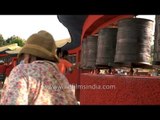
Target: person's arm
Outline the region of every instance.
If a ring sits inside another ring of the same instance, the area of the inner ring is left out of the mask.
[[[4,86],[2,90],[1,97],[1,104],[4,105],[27,105],[28,103],[28,98],[27,85],[26,80],[23,75],[22,72],[19,67],[15,67],[11,72],[10,76],[5,80]]]

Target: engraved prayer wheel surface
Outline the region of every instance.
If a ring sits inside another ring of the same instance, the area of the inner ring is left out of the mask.
[[[155,18],[155,34],[154,45],[154,49],[152,49],[153,51],[152,50],[153,54],[153,65],[160,65],[160,15],[156,15]]]
[[[87,62],[86,67],[89,68],[95,68],[96,63],[97,51],[97,42],[98,36],[91,36],[93,35],[87,37]]]
[[[97,54],[96,65],[100,67],[105,66],[113,66],[114,62],[114,59],[116,47],[117,37],[117,33],[118,29],[116,28],[104,28],[100,30],[98,37],[98,45]]]
[[[153,29],[153,21],[147,19],[137,18],[126,18],[128,19],[123,19],[118,22],[117,42],[116,49],[115,59],[114,62],[119,64],[132,66],[133,64],[133,67],[146,67],[152,65],[150,64],[151,56],[150,54],[151,50],[152,31]]]
[[[84,39],[82,42],[81,55],[80,66],[81,68],[85,68],[86,64],[87,56],[87,39]]]

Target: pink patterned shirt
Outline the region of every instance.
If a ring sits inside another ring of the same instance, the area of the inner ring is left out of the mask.
[[[4,86],[2,90],[1,97],[1,101],[0,101],[2,105],[73,105],[77,104],[77,102],[70,85],[69,85],[68,81],[64,75],[60,73],[58,67],[54,63],[47,61],[42,61],[38,60],[40,61],[35,61],[29,64],[20,64],[15,67],[11,72],[10,76],[5,80]]]

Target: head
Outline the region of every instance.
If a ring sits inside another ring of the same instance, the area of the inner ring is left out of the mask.
[[[67,50],[63,50],[62,55],[62,57],[67,59],[68,55],[68,51]]]
[[[57,52],[56,52],[58,57],[61,58],[62,56],[62,52],[61,48],[57,48]]]
[[[28,62],[26,61],[31,62],[35,60],[47,60],[55,62],[58,62],[58,58],[56,54],[56,45],[54,39],[51,34],[46,31],[43,30],[31,35],[27,40],[27,41],[19,53],[18,56],[19,59],[24,59],[24,62],[26,63]]]

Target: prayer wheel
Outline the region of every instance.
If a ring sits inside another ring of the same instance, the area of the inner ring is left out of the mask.
[[[160,15],[156,15],[155,20],[155,33],[154,46],[152,46],[153,60],[153,65],[158,65],[159,68],[160,62]]]
[[[96,63],[97,51],[97,42],[98,36],[95,36],[91,35],[87,37],[87,62],[86,66],[87,68],[91,68],[91,69],[95,68]]]
[[[87,56],[87,39],[84,39],[82,42],[81,53],[80,66],[81,68],[85,68],[86,64]]]
[[[125,65],[130,65],[134,67],[142,67],[150,66],[151,58],[151,45],[152,35],[153,25],[153,21],[149,20],[150,19],[134,18],[126,18],[128,19],[123,19],[118,22],[117,42],[116,49],[115,59],[114,62],[118,64]]]
[[[98,45],[97,54],[96,65],[100,67],[107,66],[113,66],[114,64],[114,59],[116,47],[117,37],[117,33],[118,29],[116,28],[104,28],[100,30],[98,37]]]

